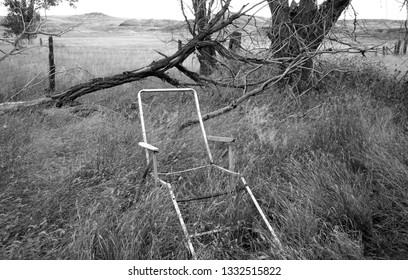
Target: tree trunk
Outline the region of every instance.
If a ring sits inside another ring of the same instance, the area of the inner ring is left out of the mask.
[[[272,24],[268,36],[271,41],[271,50],[275,52],[275,57],[280,58],[293,58],[304,52],[312,52],[318,49],[325,37],[331,29],[347,6],[350,4],[351,0],[326,0],[321,5],[317,5],[317,0],[300,0],[299,5],[292,1],[290,8],[287,0],[270,0],[268,3],[271,11],[272,19]],[[298,74],[299,76],[296,80],[308,86],[313,65],[312,59],[305,62]]]
[[[229,50],[230,51],[236,54],[238,54],[240,51],[242,47],[242,33],[237,31],[234,31],[231,35],[228,48]]]
[[[287,44],[286,53],[295,56],[300,52],[305,51],[313,51],[318,48],[327,34],[331,29],[347,6],[350,4],[351,0],[327,0],[318,6],[315,0],[301,0],[298,5],[292,4],[290,9],[287,0],[271,0],[268,2],[272,16],[272,26],[268,35],[271,40],[273,45],[279,42],[279,48]],[[291,46],[287,43],[295,39],[298,41],[297,47]]]
[[[34,0],[30,0],[30,3],[28,9],[27,17],[28,27],[27,31],[29,32],[33,32],[35,31],[36,23],[36,13],[34,3],[35,2]],[[28,43],[29,45],[33,45],[34,44],[34,40],[36,36],[33,34],[29,34],[27,37]]]
[[[290,22],[288,0],[275,0],[268,2],[271,13],[271,28],[267,34],[271,42],[271,49],[276,50],[275,57],[287,57],[288,54],[295,53],[295,51],[290,49],[295,46],[286,41],[291,40],[291,34],[292,34]]]
[[[207,8],[207,0],[193,0],[193,7],[195,14],[195,25],[197,33],[202,33],[210,20],[212,15],[211,16],[212,11],[211,9],[214,1],[210,1],[210,2]],[[209,45],[204,47],[198,48],[198,58],[200,65],[199,74],[207,76],[212,74],[215,68],[216,64],[215,55],[216,57],[215,46]],[[203,39],[202,42],[207,41],[211,41],[211,35]]]
[[[408,3],[406,2],[404,2],[405,8],[406,6],[406,11],[407,13],[405,23],[404,21],[405,31],[404,42],[405,42],[404,46],[405,52],[404,54],[406,54],[406,43],[408,39]]]

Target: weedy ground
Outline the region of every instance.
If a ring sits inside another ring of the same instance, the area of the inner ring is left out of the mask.
[[[346,66],[355,71],[341,72],[335,71],[328,75],[312,90],[301,96],[295,95],[290,87],[282,84],[249,101],[230,113],[204,123],[209,134],[236,137],[237,170],[243,173],[283,244],[283,250],[277,250],[266,228],[246,195],[218,198],[206,203],[193,203],[182,207],[191,232],[209,230],[221,224],[239,225],[234,231],[195,240],[198,257],[202,259],[405,259],[408,255],[408,151],[406,82],[389,75],[382,69],[368,62],[361,63],[353,59],[322,63],[319,70],[342,69]],[[48,108],[14,113],[0,118],[0,259],[190,259],[171,200],[165,187],[155,187],[151,179],[141,182],[146,165],[144,151],[136,144],[142,140],[136,94],[139,89],[169,87],[156,80],[149,80],[91,94],[79,99],[82,105],[70,108]],[[198,126],[178,130],[185,120],[193,118],[193,102],[185,95],[148,95],[144,100],[151,143],[160,147],[160,168],[164,171],[179,170],[205,164],[205,153]],[[198,192],[219,191],[227,188],[231,178],[206,169],[194,173],[168,178],[174,183],[177,196],[190,197]],[[243,94],[233,89],[197,88],[204,113],[228,104],[229,100]],[[212,145],[214,156],[221,165],[226,165],[227,159],[221,157],[226,146]]]

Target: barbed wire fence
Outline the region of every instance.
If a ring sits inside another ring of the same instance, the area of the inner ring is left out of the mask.
[[[163,57],[158,53],[171,53],[177,49],[179,43],[172,36],[171,40],[161,42],[157,40],[153,43],[147,41],[141,44],[126,47],[126,43],[122,42],[120,36],[116,44],[113,37],[105,44],[100,41],[90,44],[89,40],[93,38],[82,38],[78,41],[77,39],[54,37],[53,50],[53,59],[55,66],[55,90],[50,82],[51,71],[50,66],[50,46],[47,37],[36,38],[36,44],[25,46],[24,50],[15,55],[9,57],[0,64],[0,103],[9,101],[32,100],[54,92],[58,93],[78,84],[88,81],[94,78],[117,74],[145,66]],[[389,55],[405,55],[408,43],[407,37],[396,40],[390,40],[372,49],[376,54]],[[198,60],[193,56],[185,62],[192,70],[198,68]],[[243,33],[243,45],[245,40],[254,48],[254,39],[261,36],[250,34],[248,40]],[[325,42],[325,48],[337,49],[342,42]],[[265,42],[257,42],[255,45],[265,45]],[[4,49],[0,42],[0,50]],[[259,51],[256,47],[254,51]],[[256,32],[260,31],[259,27]]]
[[[162,57],[158,52],[165,54],[177,49],[177,42],[164,42],[161,47],[153,47],[148,45],[135,47],[119,47],[109,44],[106,46],[78,45],[78,43],[65,38],[62,41],[54,37],[53,44],[53,62],[55,65],[55,90],[50,86],[51,72],[50,67],[51,63],[50,58],[50,46],[47,38],[38,39],[36,44],[28,46],[25,50],[15,55],[9,57],[0,64],[0,103],[14,101],[35,99],[56,92],[60,92],[78,84],[85,82],[97,77],[112,75],[139,68],[148,65],[153,61]],[[194,59],[189,59],[190,66],[197,63]]]

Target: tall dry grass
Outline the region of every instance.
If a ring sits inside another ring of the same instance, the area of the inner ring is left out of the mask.
[[[239,225],[237,230],[194,241],[200,259],[397,259],[406,258],[408,245],[407,162],[407,103],[405,85],[387,76],[374,65],[356,63],[354,72],[329,74],[317,89],[299,97],[292,96],[288,87],[277,88],[254,99],[232,113],[206,122],[208,134],[237,137],[237,169],[242,171],[282,241],[284,251],[276,251],[268,232],[245,194],[182,206],[190,232],[212,229],[221,224]],[[137,145],[141,138],[135,93],[142,88],[165,87],[159,81],[149,80],[125,86],[82,97],[82,107],[58,109],[51,108],[28,112],[20,112],[0,118],[0,229],[0,259],[186,259],[190,257],[166,188],[155,188],[151,179],[141,185],[141,177],[146,165],[143,152]],[[145,101],[150,140],[160,147],[160,168],[165,171],[182,169],[203,164],[205,157],[198,126],[180,132],[176,129],[184,120],[192,117],[190,99],[181,96],[147,97]],[[228,189],[230,180],[214,171],[206,170],[167,179],[174,183],[177,196],[184,197]],[[199,89],[203,112],[209,112],[227,101],[224,96]],[[215,158],[224,166],[227,158],[220,158],[226,148],[220,145],[212,145]],[[341,67],[342,61],[322,66],[325,70]],[[239,96],[239,92],[229,90],[225,92],[230,97]],[[105,109],[95,111],[95,105],[102,105]]]
[[[371,65],[354,65],[361,70],[355,73],[334,75],[325,81],[322,91],[303,96],[296,107],[284,97],[268,98],[268,105],[248,107],[244,124],[240,128],[243,154],[247,156],[243,161],[252,165],[249,172],[254,185],[259,184],[259,195],[263,197],[270,216],[274,218],[284,242],[295,258],[322,259],[407,258],[407,208],[407,170],[406,104],[405,87]]]

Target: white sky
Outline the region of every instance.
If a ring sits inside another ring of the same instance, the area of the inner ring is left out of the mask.
[[[79,0],[76,10],[64,4],[52,9],[47,13],[50,15],[67,15],[80,14],[94,12],[100,12],[112,16],[130,18],[151,19],[149,18],[164,19],[183,19],[180,10],[179,0],[117,0],[113,1],[103,0]],[[352,0],[352,4],[358,15],[358,18],[375,19],[406,19],[406,8],[401,9],[401,2],[404,0]],[[237,9],[246,3],[257,3],[261,0],[232,0],[232,6]],[[265,9],[258,14],[267,17],[270,15],[268,9]],[[2,5],[0,8],[0,15],[6,15],[6,9]],[[187,4],[189,0],[184,0]]]

